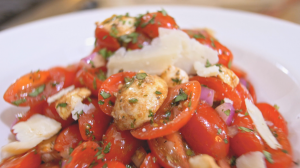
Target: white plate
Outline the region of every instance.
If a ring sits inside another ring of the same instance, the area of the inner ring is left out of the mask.
[[[184,28],[192,28],[205,27],[213,29],[216,33],[216,37],[232,51],[234,55],[234,64],[238,65],[248,72],[249,76],[255,87],[258,95],[258,100],[280,105],[280,110],[288,122],[290,133],[290,139],[295,152],[295,160],[299,162],[300,150],[300,145],[299,141],[300,135],[300,88],[299,84],[300,80],[300,72],[299,68],[300,56],[300,26],[287,22],[264,16],[236,11],[231,11],[222,9],[181,6],[164,6],[167,12],[176,19],[178,25]],[[8,87],[15,79],[28,72],[40,69],[46,69],[52,66],[59,65],[66,65],[70,63],[75,62],[89,53],[93,47],[94,37],[95,21],[101,21],[113,14],[124,14],[129,11],[131,15],[135,15],[149,11],[156,11],[162,8],[159,6],[140,6],[136,7],[130,7],[95,10],[64,15],[35,22],[0,32],[0,52],[1,56],[0,69],[0,81],[1,79],[0,95],[3,95],[5,91]],[[9,128],[13,120],[15,113],[26,110],[27,109],[14,107],[0,99],[0,127],[1,129],[0,146],[6,145],[10,133]]]

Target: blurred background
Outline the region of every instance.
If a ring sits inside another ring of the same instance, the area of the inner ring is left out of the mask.
[[[100,8],[115,7],[134,5],[182,5],[205,6],[216,7],[249,11],[287,20],[295,23],[300,24],[300,0],[0,0],[0,31],[12,27],[36,20],[67,13],[84,10]]]

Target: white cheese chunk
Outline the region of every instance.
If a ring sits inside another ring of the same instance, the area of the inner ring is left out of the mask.
[[[75,89],[75,86],[73,85],[68,87],[64,89],[63,89],[59,92],[53,95],[47,99],[48,104],[50,104],[61,98],[63,96],[69,92]]]
[[[12,142],[2,147],[1,151],[1,155],[2,159],[10,157],[16,155],[24,153],[37,145],[44,140],[51,138],[51,137],[57,133],[58,133],[61,128],[61,124],[55,120],[40,114],[35,114],[30,118],[26,121],[20,122],[13,126],[14,133],[16,133],[16,139],[20,141],[18,141]]]
[[[228,98],[224,98],[224,102],[227,103],[233,104],[233,101],[232,100]]]
[[[261,112],[249,99],[245,99],[247,110],[250,116],[253,121],[254,125],[255,125],[257,130],[260,135],[272,149],[282,148],[281,147],[277,140],[271,132],[267,125],[266,121],[265,121]]]
[[[252,152],[241,155],[238,159],[237,157],[236,164],[237,168],[266,168],[266,164],[264,159],[264,155],[261,152],[257,151],[256,152]]]
[[[194,157],[189,158],[189,162],[190,168],[220,168],[216,163],[213,157],[210,156],[206,154],[201,154],[203,155],[192,156]]]
[[[108,76],[118,72],[121,68],[125,71],[133,71],[138,72],[139,70],[143,70],[150,74],[154,74],[158,75],[162,73],[169,65],[173,65],[177,67],[182,69],[189,74],[194,74],[195,70],[193,67],[194,62],[197,61],[204,63],[208,60],[212,64],[218,63],[218,56],[217,52],[206,46],[189,37],[186,33],[180,30],[176,30],[161,28],[159,28],[159,37],[154,39],[151,43],[151,45],[145,46],[141,49],[129,51],[125,51],[125,49],[121,48],[112,56],[110,58],[107,65],[108,69]]]
[[[205,67],[205,63],[200,62],[196,61],[198,62],[194,62],[194,68],[196,71],[198,76],[207,77],[216,76],[220,73],[219,71],[219,67],[215,65],[209,67]]]
[[[74,120],[78,120],[78,114],[80,114],[82,112],[86,113],[90,110],[95,109],[95,106],[91,103],[88,105],[84,104],[80,101],[78,101],[74,108],[74,110],[70,113],[72,113],[72,117]]]

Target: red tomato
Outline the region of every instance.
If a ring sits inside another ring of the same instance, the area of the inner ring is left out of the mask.
[[[84,142],[74,149],[74,150],[71,154],[65,166],[65,168],[87,168],[93,161],[95,156],[99,149],[99,145],[96,142],[90,141],[86,142]]]
[[[253,102],[252,96],[251,95],[245,86],[239,83],[236,87],[235,90],[239,93],[241,101],[242,102],[241,105],[240,109],[245,110],[246,110],[245,98],[246,99],[248,99]]]
[[[231,148],[233,153],[238,156],[245,154],[249,152],[258,151],[262,152],[264,148],[264,146],[261,138],[258,134],[258,133],[254,131],[255,129],[253,122],[249,115],[245,116],[245,111],[241,112],[238,113],[240,114],[235,114],[234,118],[234,122],[231,125],[237,127],[238,131],[238,132],[232,139],[231,137],[230,146]]]
[[[50,96],[51,96],[59,91],[64,87],[68,87],[73,83],[76,72],[65,68],[59,67],[49,69],[48,71],[38,71],[27,74],[16,80],[16,82],[9,87],[6,91],[4,95],[4,100],[8,102],[17,106],[31,106],[43,101]]]
[[[98,91],[100,88],[103,82],[106,78],[106,76],[105,74],[107,70],[106,71],[106,67],[101,67],[99,68],[93,68],[86,70],[88,69],[82,69],[82,70],[78,72],[76,79],[80,84],[82,86],[88,87],[87,88],[91,91],[94,96],[96,96],[98,95]]]
[[[151,151],[157,160],[160,165],[166,168],[179,167],[189,168],[189,165],[186,154],[184,148],[181,136],[178,132],[176,132],[166,136],[157,138],[155,139],[148,140],[148,144],[150,148]]]
[[[162,105],[156,113],[153,119],[153,124],[149,123],[143,126],[131,131],[131,134],[135,137],[139,139],[151,139],[167,135],[173,133],[177,131],[187,123],[193,115],[198,103],[200,96],[201,92],[201,88],[200,84],[196,81],[192,81],[187,83],[186,83],[169,88],[168,95],[166,99]],[[187,95],[187,99],[183,101],[177,102],[180,104],[173,104],[173,103],[180,91],[181,88],[186,95]],[[144,132],[143,129],[147,129]]]
[[[160,168],[160,165],[159,165],[157,160],[156,157],[152,156],[154,155],[150,153],[148,154],[147,155],[144,160],[140,167],[141,168]]]
[[[55,144],[54,149],[60,152],[64,152],[63,153],[67,152],[68,155],[68,153],[70,148],[75,148],[79,143],[79,142],[83,140],[80,133],[78,124],[74,124],[74,125],[69,126],[60,132],[55,142]]]
[[[289,141],[285,132],[284,132],[280,129],[276,128],[275,126],[271,126],[270,129],[276,136],[275,136],[277,140],[282,147],[282,149],[276,149],[276,150],[271,148],[266,144],[265,143],[265,148],[264,150],[270,153],[273,161],[273,163],[269,163],[271,162],[267,160],[266,161],[267,168],[288,168],[292,167],[293,163],[293,155],[291,146]]]
[[[248,74],[241,69],[235,66],[232,66],[231,69],[239,78],[245,78],[247,75]]]
[[[24,154],[19,156],[15,156],[10,158],[3,161],[2,162],[0,165],[1,168],[34,168],[38,168],[41,163],[41,156],[34,150],[32,150]]]
[[[121,72],[111,76],[107,79],[104,81],[99,90],[98,99],[99,106],[100,108],[105,114],[110,115],[112,115],[111,114],[116,97],[113,94],[119,91],[119,85],[124,84],[125,84],[125,78],[131,78],[137,74],[134,72]],[[107,97],[103,96],[103,94],[107,94]]]
[[[204,77],[196,76],[191,78],[190,77],[190,81],[197,81],[202,84],[207,86],[215,91],[214,100],[217,101],[223,100],[224,98],[228,98],[233,101],[233,105],[235,109],[240,109],[242,101],[238,92],[236,89],[232,89],[231,86],[228,85],[224,83],[223,82],[221,79],[214,77]]]
[[[145,35],[141,33],[138,33],[137,41],[135,42],[129,42],[126,48],[129,49],[133,50],[138,49],[140,49],[144,47],[142,46],[149,45],[151,41],[151,39],[149,38]]]
[[[108,31],[104,29],[102,25],[98,25],[96,28],[95,32],[96,42],[96,48],[101,49],[105,48],[110,51],[115,51],[120,48],[120,45],[118,41],[115,37],[112,37]]]
[[[95,106],[95,109],[90,110],[86,113],[81,114],[78,120],[79,128],[81,135],[84,140],[95,140],[99,141],[101,140],[103,135],[107,129],[109,124],[112,119],[111,117],[103,113],[99,107],[96,99],[92,99],[91,103]],[[84,102],[87,104],[90,102],[86,101]]]
[[[274,125],[275,126],[279,128],[288,136],[288,131],[287,124],[285,120],[278,110],[273,106],[269,105],[271,104],[263,103],[259,103],[255,105],[261,110],[263,116],[266,121],[269,121],[273,123]]]
[[[255,90],[252,84],[252,82],[251,84],[248,80],[247,82],[248,86],[247,88],[249,92],[252,97],[254,103],[257,103],[257,98]]]
[[[56,110],[55,105],[55,103],[53,103],[49,105],[43,110],[43,115],[44,115],[57,121],[61,123],[62,128],[64,128],[72,124],[74,121],[71,115],[66,119],[68,120],[63,120],[59,115]]]
[[[178,26],[174,19],[175,18],[173,18],[165,13],[161,12],[153,12],[155,13],[150,13],[146,14],[141,17],[141,21],[138,27],[137,26],[137,31],[143,32],[151,38],[159,37],[158,36],[159,34],[158,29],[159,27],[171,29],[178,29]]]
[[[202,44],[209,46],[209,47],[218,52],[219,62],[217,62],[229,68],[230,70],[232,64],[233,56],[231,52],[228,48],[223,45],[208,32],[206,31],[208,30],[182,30],[184,31],[192,38],[194,38]]]
[[[219,116],[217,112],[211,107],[204,102],[200,102],[197,108],[196,112],[189,122],[180,130],[183,137],[189,145],[195,152],[197,154],[207,154],[213,157],[217,160],[225,158],[227,156],[229,149],[229,140],[227,127],[225,123]]]
[[[107,161],[109,162],[104,162],[100,163],[95,166],[92,167],[95,168],[105,168],[103,167],[108,168],[126,168],[124,164],[120,162],[116,161]]]
[[[38,167],[41,168],[60,168],[59,164],[49,163],[45,163],[43,164],[42,164]]]
[[[125,164],[129,164],[131,162],[131,158],[132,156],[135,152],[141,145],[141,141],[137,139],[136,139],[131,135],[129,131],[118,131],[115,125],[116,124],[111,124],[107,130],[104,137],[103,138],[104,142],[103,147],[108,149],[106,154],[104,151],[105,155],[105,161],[119,161]]]

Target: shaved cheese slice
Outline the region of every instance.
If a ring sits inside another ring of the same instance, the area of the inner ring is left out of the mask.
[[[61,128],[61,124],[55,120],[40,114],[35,114],[30,118],[26,121],[17,123],[17,124],[13,126],[14,133],[16,133],[16,137],[19,141],[12,142],[2,147],[1,151],[1,155],[2,159],[10,157],[16,155],[24,153],[37,145],[44,140],[51,138],[51,137],[57,133],[58,133]]]
[[[194,68],[196,71],[198,76],[207,77],[213,76],[217,76],[220,72],[219,71],[219,67],[215,65],[209,67],[205,67],[205,64],[201,62],[197,62],[199,61],[195,62],[194,63]]]
[[[272,149],[282,148],[281,147],[277,140],[271,132],[266,123],[261,112],[249,99],[245,99],[245,101],[247,109],[248,112],[255,125],[257,130],[260,135]]]
[[[264,155],[261,152],[257,151],[256,152],[252,152],[242,155],[238,158],[237,157],[236,164],[237,168],[266,168],[266,164],[264,159]]]
[[[50,104],[61,98],[63,96],[69,92],[75,89],[75,87],[76,86],[72,85],[68,87],[64,89],[63,89],[59,92],[53,95],[47,99],[48,104]]]
[[[195,70],[193,67],[194,62],[197,61],[204,63],[208,60],[212,64],[218,63],[218,53],[210,48],[198,42],[194,39],[192,39],[184,32],[180,30],[176,30],[161,28],[159,28],[159,37],[154,39],[151,44],[152,45],[145,46],[141,49],[137,50],[127,51],[123,48],[119,48],[114,55],[110,57],[107,65],[108,69],[108,76],[118,72],[121,68],[125,71],[136,71],[143,70],[150,74],[161,74],[169,65],[173,65],[184,70],[189,74],[194,74]]]
[[[233,104],[233,101],[232,100],[228,98],[224,98],[224,102],[227,103]]]
[[[95,106],[91,103],[88,105],[84,104],[80,101],[78,101],[74,108],[74,110],[70,113],[72,113],[72,117],[74,120],[78,120],[78,116],[81,112],[88,113],[89,110],[95,109]]]
[[[190,168],[220,168],[216,163],[214,158],[206,154],[200,154],[202,155],[197,155],[190,158],[189,157],[189,162]]]

